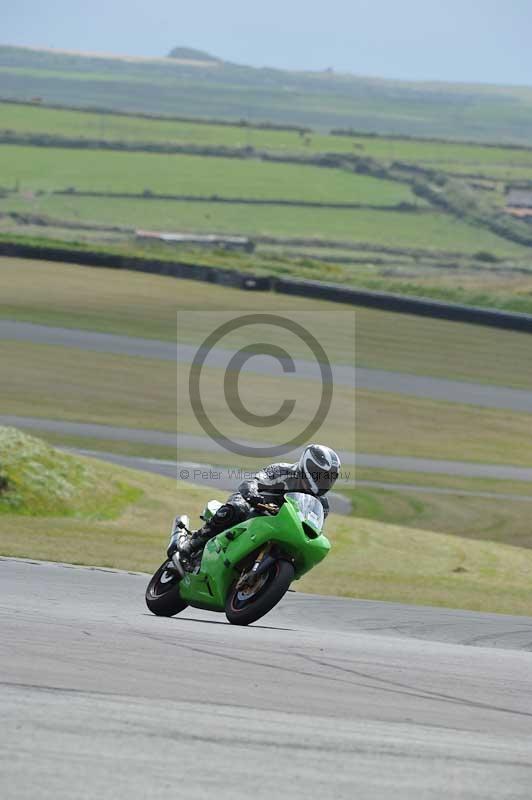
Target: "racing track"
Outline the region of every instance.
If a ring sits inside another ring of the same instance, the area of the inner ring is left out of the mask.
[[[12,426],[30,430],[42,430],[62,434],[93,438],[165,446],[181,449],[203,450],[212,453],[226,454],[226,449],[216,441],[203,436],[184,434],[175,434],[147,429],[138,429],[89,423],[82,423],[33,417],[0,414],[0,425]],[[500,464],[490,464],[378,454],[355,453],[341,450],[339,452],[344,467],[355,466],[413,472],[453,474],[461,476],[532,482],[532,467],[524,467]],[[267,446],[267,442],[255,442],[240,440],[243,444]],[[299,451],[295,450],[286,454],[286,458],[296,458]]]
[[[430,377],[377,369],[331,364],[334,383],[359,389],[400,394],[441,401],[476,405],[480,407],[506,409],[518,412],[532,413],[532,392],[527,390]],[[0,339],[72,347],[83,350],[188,363],[192,361],[197,352],[197,346],[162,341],[64,328],[52,327],[0,319]],[[269,356],[256,356],[247,362],[242,371],[277,376],[283,373],[281,365]],[[225,369],[235,352],[221,348],[213,348],[205,362],[206,366]],[[319,379],[319,370],[316,364],[304,360],[294,359],[295,371],[292,377],[304,379]]]
[[[353,800],[434,800],[442,798],[489,800],[529,800],[532,774],[532,619],[294,594],[288,594],[279,607],[255,626],[240,629],[226,624],[224,616],[191,609],[172,619],[155,618],[143,606],[146,576],[0,558],[0,675],[0,795],[7,800],[110,798],[233,798],[237,797]]]
[[[532,413],[532,392],[526,390],[456,381],[346,365],[332,364],[333,379],[336,384],[446,401]],[[37,325],[31,323],[0,319],[0,339],[73,347],[84,350],[189,363],[196,353],[196,346],[169,342],[65,328]],[[341,457],[344,465],[412,472],[455,474],[461,476],[532,482],[532,468],[386,455],[342,452]],[[0,423],[30,429],[45,430],[57,433],[175,447],[176,436],[166,432],[126,428],[12,415],[0,415]],[[216,442],[204,437],[180,434],[177,444],[178,448],[226,453],[225,449]],[[246,363],[244,370],[274,375],[280,374],[281,366],[269,357],[256,356]],[[303,360],[296,360],[294,378],[318,379],[318,366]],[[206,365],[221,368],[226,367],[233,352],[215,347],[206,360]],[[515,499],[507,494],[504,499]],[[295,454],[287,454],[288,459]]]

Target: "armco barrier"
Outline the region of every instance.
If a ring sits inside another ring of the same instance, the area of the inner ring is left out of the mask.
[[[0,242],[0,255],[23,258],[47,260],[78,264],[86,266],[123,269],[170,276],[178,278],[203,281],[250,290],[268,290],[272,288],[270,278],[257,276],[239,271],[201,265],[158,259],[141,258],[124,255],[98,252],[80,251],[74,249],[29,245],[18,243]]]
[[[48,260],[92,266],[125,269],[201,281],[248,290],[273,291],[280,293],[327,300],[340,303],[369,307],[382,310],[494,327],[510,330],[532,333],[532,315],[447,303],[431,299],[362,290],[329,283],[299,279],[259,276],[215,267],[154,259],[145,259],[123,255],[9,242],[0,242],[0,255],[16,257]]]
[[[273,288],[276,292],[328,300],[330,301],[375,308],[388,311],[488,326],[532,333],[532,315],[523,314],[442,302],[432,299],[363,290],[315,281],[279,278],[275,280]]]

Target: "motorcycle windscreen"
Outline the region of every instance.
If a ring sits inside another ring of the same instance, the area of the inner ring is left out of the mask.
[[[296,506],[300,520],[309,525],[319,535],[324,527],[324,514],[323,507],[319,499],[308,494],[295,492],[286,493],[285,498],[289,500]]]

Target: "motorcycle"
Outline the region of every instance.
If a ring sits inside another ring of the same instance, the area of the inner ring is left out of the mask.
[[[159,567],[150,580],[146,592],[146,603],[151,612],[159,616],[174,616],[190,606],[211,611],[224,612],[229,622],[238,625],[248,625],[263,617],[281,600],[293,580],[297,580],[324,559],[330,550],[330,542],[323,533],[324,515],[322,504],[317,498],[303,493],[291,492],[285,494],[282,506],[259,502],[250,518],[224,531],[208,541],[202,553],[191,563],[182,563],[178,551]],[[178,543],[190,535],[189,518],[184,514],[177,520],[172,539]],[[216,501],[209,501],[201,517],[206,522],[210,520],[221,504]]]

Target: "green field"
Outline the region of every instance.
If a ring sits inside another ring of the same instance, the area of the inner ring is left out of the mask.
[[[502,158],[498,161],[486,161],[462,163],[436,162],[428,165],[439,171],[462,177],[467,180],[468,176],[482,178],[499,182],[503,186],[507,184],[528,182],[532,184],[532,169],[528,160],[524,158],[517,164]]]
[[[250,160],[159,154],[108,152],[2,145],[0,149],[0,174],[3,187],[17,187],[21,192],[62,190],[73,187],[79,191],[98,191],[102,192],[172,194],[210,197],[216,195],[225,197],[359,203],[374,205],[386,205],[416,201],[409,187],[398,183],[336,170],[302,165],[268,163]],[[70,199],[61,199],[62,204],[70,203]]]
[[[393,137],[349,136],[159,119],[1,103],[5,129],[19,135],[89,138],[118,143],[165,143],[254,148],[291,157],[331,152],[350,154],[363,159],[356,168],[372,174],[353,173],[353,162],[335,160],[326,167],[259,160],[248,150],[235,157],[112,151],[91,144],[92,149],[11,144],[0,146],[0,231],[11,235],[34,236],[122,248],[125,253],[171,257],[171,249],[138,243],[134,238],[135,228],[194,233],[245,235],[257,241],[255,253],[231,257],[177,249],[174,258],[262,274],[284,275],[336,282],[367,288],[531,313],[532,305],[531,229],[526,223],[512,220],[502,213],[505,191],[504,179],[524,181],[532,168],[532,149]],[[486,174],[488,192],[467,175]],[[326,204],[356,204],[359,209],[333,208]],[[438,169],[439,178],[418,169]],[[126,198],[103,196],[107,193],[133,195]],[[308,202],[325,204],[319,208],[300,205]],[[447,181],[446,174],[465,176]],[[298,241],[288,248],[281,241]],[[182,199],[160,199],[175,194]],[[443,208],[437,193],[448,205]],[[91,191],[100,196],[82,196]]]
[[[152,143],[240,148],[251,147],[255,149],[294,154],[339,153],[371,157],[389,163],[397,160],[426,166],[446,172],[462,172],[487,175],[499,179],[532,178],[532,150],[523,148],[493,147],[471,144],[440,141],[408,140],[392,137],[334,136],[317,132],[302,134],[291,131],[261,130],[248,127],[197,123],[184,121],[153,119],[41,107],[0,103],[2,128],[19,134],[27,133],[132,143]]]
[[[0,70],[3,97],[26,99],[38,97],[52,103],[132,110],[161,114],[297,124],[322,130],[351,127],[362,131],[528,143],[532,114],[532,91],[525,87],[500,87],[478,85],[403,82],[325,73],[293,72],[271,69],[256,69],[221,62],[218,66],[199,67],[173,61],[125,60],[4,46],[0,48]]]
[[[423,248],[436,254],[440,252],[470,255],[485,251],[511,259],[526,259],[530,249],[506,240],[484,229],[472,226],[442,212],[434,210],[422,214],[394,211],[350,210],[272,206],[260,207],[241,204],[229,205],[205,202],[186,203],[155,200],[125,199],[43,195],[39,197],[11,196],[0,200],[0,212],[14,212],[47,215],[52,219],[171,231],[283,237],[308,237],[358,243],[373,246]]]

